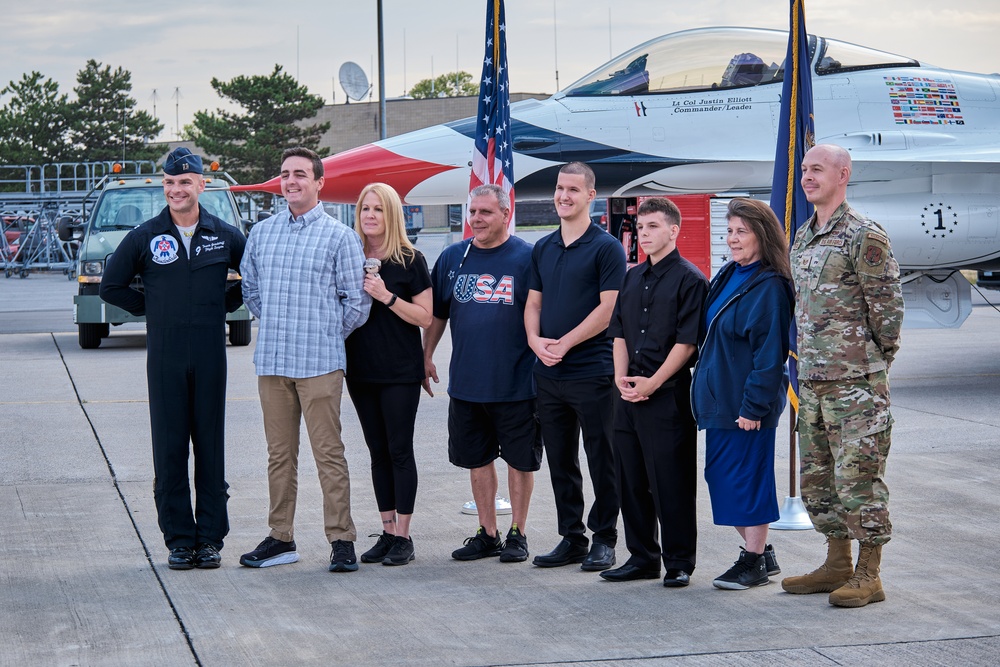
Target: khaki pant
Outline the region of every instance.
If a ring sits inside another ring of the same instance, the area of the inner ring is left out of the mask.
[[[833,539],[852,539],[874,544],[883,544],[889,541],[892,531],[888,509],[889,492],[884,480],[886,461],[890,450],[892,418],[890,412],[889,388],[885,370],[867,375],[836,381],[801,381],[798,420],[801,454],[801,495],[816,530]]]
[[[300,420],[304,417],[323,494],[325,533],[329,543],[337,540],[356,541],[356,530],[350,512],[350,479],[341,434],[340,412],[344,373],[338,371],[322,376],[300,379],[277,376],[258,376],[258,385],[268,449],[269,516],[270,536],[281,541],[292,541],[294,536],[293,524],[296,505]]]

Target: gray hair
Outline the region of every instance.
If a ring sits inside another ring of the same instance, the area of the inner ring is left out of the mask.
[[[509,196],[500,186],[493,184],[483,184],[473,189],[470,193],[470,200],[475,197],[492,195],[496,200],[500,208],[505,211],[510,211],[511,205]]]

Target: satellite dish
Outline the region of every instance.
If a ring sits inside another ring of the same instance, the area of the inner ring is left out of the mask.
[[[349,101],[351,99],[358,101],[362,100],[367,94],[370,88],[366,75],[358,64],[348,61],[341,66],[339,72],[339,81]]]

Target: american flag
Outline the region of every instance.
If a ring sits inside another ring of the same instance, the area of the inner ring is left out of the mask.
[[[485,53],[481,78],[475,143],[473,152],[470,191],[480,185],[492,183],[500,186],[510,196],[512,212],[509,226],[512,232],[514,228],[514,196],[513,155],[510,134],[509,87],[505,30],[505,16],[503,0],[487,0]],[[464,239],[473,236],[467,218],[464,225]]]

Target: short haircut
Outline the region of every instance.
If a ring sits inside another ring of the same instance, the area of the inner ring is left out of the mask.
[[[559,169],[559,173],[575,174],[584,176],[585,184],[588,190],[593,190],[596,186],[596,175],[592,168],[588,165],[582,162],[569,162]]]
[[[765,202],[744,198],[737,198],[730,201],[726,216],[727,221],[734,217],[740,218],[749,228],[756,238],[759,246],[762,267],[771,268],[786,278],[791,279],[791,274],[787,242],[784,229],[774,212]]]
[[[324,176],[325,170],[322,161],[316,152],[304,147],[291,147],[282,152],[281,161],[282,165],[289,157],[302,157],[311,161],[314,175],[314,180],[318,180]]]
[[[644,215],[656,213],[663,213],[669,223],[681,226],[681,212],[674,202],[664,197],[652,197],[642,201],[637,212],[638,215]]]
[[[492,195],[496,200],[500,209],[506,211],[511,211],[511,204],[509,196],[500,186],[493,184],[483,184],[475,188],[471,191],[469,196],[470,200],[475,197],[486,196]]]

